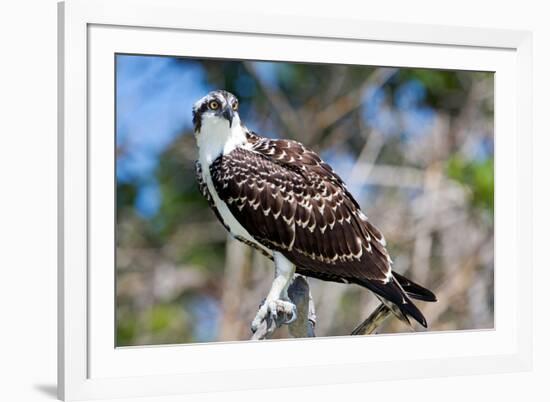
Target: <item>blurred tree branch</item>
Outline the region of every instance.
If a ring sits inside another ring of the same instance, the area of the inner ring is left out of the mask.
[[[221,304],[223,311],[221,318],[220,329],[218,336],[220,340],[229,339],[238,339],[241,332],[241,323],[239,319],[243,289],[245,280],[244,274],[246,266],[250,264],[251,248],[245,245],[238,240],[227,234],[226,249],[226,257],[223,280],[222,291],[222,302]]]
[[[325,129],[357,108],[364,102],[364,92],[371,87],[378,88],[384,85],[399,69],[395,68],[377,68],[358,88],[338,98],[323,110],[317,114],[315,119],[316,125],[314,132],[321,132]]]
[[[243,62],[244,67],[257,83],[260,88],[277,113],[280,119],[286,127],[290,136],[294,136],[299,133],[304,129],[303,125],[299,116],[291,105],[285,94],[276,87],[272,88],[267,86],[264,81],[255,70],[253,63],[249,62]]]

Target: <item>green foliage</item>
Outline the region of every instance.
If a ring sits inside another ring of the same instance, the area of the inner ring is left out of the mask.
[[[165,331],[169,329],[174,326],[174,321],[181,321],[177,319],[178,317],[182,318],[182,311],[178,305],[170,304],[157,304],[149,311],[149,315],[148,320],[151,326],[151,330],[154,332],[160,332]]]
[[[448,176],[468,188],[471,195],[471,201],[473,205],[479,208],[490,211],[492,215],[494,208],[494,160],[492,157],[481,161],[469,161],[455,153],[447,162],[447,172]]]
[[[120,311],[117,315],[117,319],[116,342],[117,346],[125,346],[134,344],[135,340],[139,334],[137,322],[137,315],[129,312],[122,315]]]

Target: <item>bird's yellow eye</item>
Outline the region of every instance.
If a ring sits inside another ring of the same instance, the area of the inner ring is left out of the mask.
[[[209,107],[211,110],[215,110],[219,108],[219,103],[216,101],[213,101],[209,102]]]
[[[236,100],[232,105],[232,108],[235,112],[238,108],[238,103]]]

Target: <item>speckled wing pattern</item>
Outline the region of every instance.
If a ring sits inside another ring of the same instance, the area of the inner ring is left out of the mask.
[[[391,260],[386,250],[384,237],[367,219],[339,176],[316,153],[297,142],[289,140],[272,140],[249,133],[249,148],[239,147],[228,154],[219,156],[210,167],[211,177],[218,196],[225,202],[234,216],[256,241],[268,248],[280,252],[296,265],[298,273],[331,281],[360,284],[398,306],[403,312],[412,316],[425,326],[425,319],[409,298],[399,283],[391,274]]]

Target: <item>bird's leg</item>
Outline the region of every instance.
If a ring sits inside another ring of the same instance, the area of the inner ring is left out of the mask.
[[[275,322],[280,314],[286,319],[282,322],[288,324],[292,322],[296,319],[296,307],[289,299],[287,291],[295,272],[295,266],[288,259],[278,252],[274,252],[275,272],[275,277],[270,290],[265,300],[258,311],[251,325],[252,332],[256,332],[260,325],[268,316],[268,314]]]

